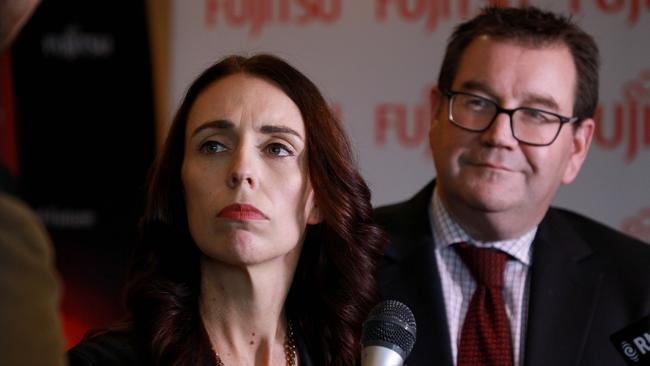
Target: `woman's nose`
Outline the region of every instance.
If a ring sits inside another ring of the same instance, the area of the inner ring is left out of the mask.
[[[257,184],[257,179],[254,174],[255,170],[255,164],[251,153],[246,151],[243,149],[238,149],[234,155],[230,170],[227,179],[227,183],[230,188],[235,188],[241,185],[246,185],[253,189]]]

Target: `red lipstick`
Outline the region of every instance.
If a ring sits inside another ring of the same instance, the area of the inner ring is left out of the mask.
[[[245,204],[233,204],[223,208],[216,217],[229,219],[242,221],[253,220],[267,220],[268,218],[263,212],[259,210],[255,207],[251,205]]]

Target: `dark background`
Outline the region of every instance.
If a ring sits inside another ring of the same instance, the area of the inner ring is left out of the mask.
[[[62,314],[68,347],[76,343],[88,329],[105,326],[125,316],[121,294],[130,252],[137,241],[137,221],[142,212],[146,176],[154,154],[154,123],[150,55],[144,2],[132,1],[110,2],[93,2],[74,0],[44,0],[23,30],[11,49],[15,118],[15,147],[17,151],[17,170],[14,174],[15,190],[38,214],[50,232],[55,248],[57,267],[63,282]]]

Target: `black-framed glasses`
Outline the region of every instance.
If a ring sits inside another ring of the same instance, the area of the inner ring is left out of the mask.
[[[448,118],[451,123],[463,129],[474,132],[483,132],[490,128],[499,113],[506,113],[509,117],[511,130],[514,138],[521,143],[536,146],[547,146],[552,144],[556,139],[563,125],[578,121],[580,117],[566,117],[550,112],[528,107],[520,107],[513,109],[505,109],[492,100],[469,93],[448,91],[444,94],[448,97]]]

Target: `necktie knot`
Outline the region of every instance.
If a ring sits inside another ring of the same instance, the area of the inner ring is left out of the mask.
[[[509,257],[508,253],[492,248],[482,248],[470,245],[466,243],[461,243],[454,246],[457,252],[469,270],[477,284],[492,288],[503,286],[503,275],[506,263]]]

